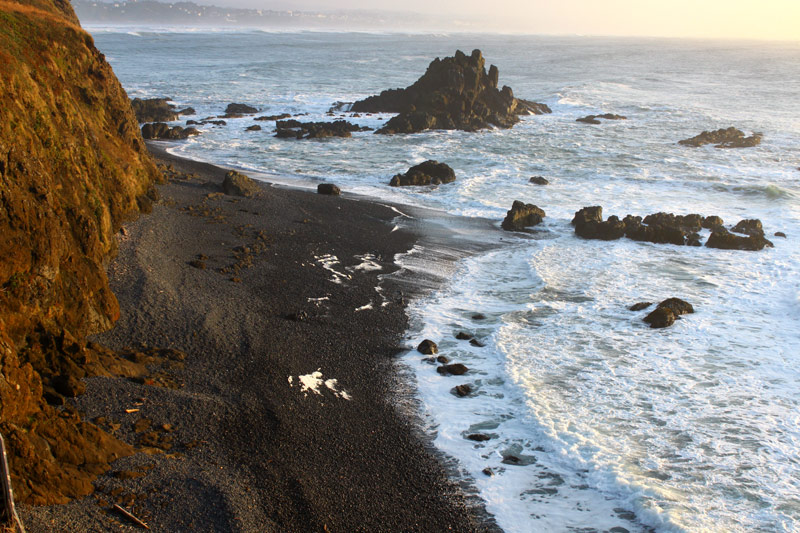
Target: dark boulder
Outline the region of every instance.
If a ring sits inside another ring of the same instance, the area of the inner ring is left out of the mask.
[[[318,185],[317,190],[318,194],[327,195],[341,195],[341,190],[337,185],[329,183],[323,183]]]
[[[754,133],[750,136],[745,136],[744,132],[733,127],[711,131],[705,131],[694,137],[679,141],[678,144],[686,146],[699,147],[708,144],[714,144],[716,148],[738,148],[751,147],[759,145],[762,139],[762,134],[758,133]]]
[[[244,130],[249,131],[261,131],[261,129],[262,129],[260,125],[253,125],[248,127]]]
[[[653,302],[641,302],[634,304],[628,308],[631,311],[640,311],[645,309],[651,306]]]
[[[608,114],[596,115],[590,115],[576,119],[576,122],[578,122],[596,125],[602,122],[598,119],[613,120],[627,120],[627,117],[620,115],[606,113]]]
[[[678,298],[669,298],[663,301],[658,304],[658,308],[667,308],[671,310],[677,316],[694,313],[694,309],[692,305],[684,300]]]
[[[734,234],[728,231],[724,228],[720,227],[712,232],[705,245],[710,248],[733,250],[758,251],[766,247],[774,247],[773,243],[767,239],[762,235],[750,235],[746,237]]]
[[[670,308],[664,308],[658,307],[644,318],[643,321],[649,324],[651,328],[663,328],[673,325],[676,319],[676,316]]]
[[[252,120],[259,121],[274,121],[286,119],[290,118],[292,115],[288,113],[281,113],[283,114],[256,117]]]
[[[475,338],[471,338],[469,342],[472,346],[481,348],[486,346],[485,345],[485,344],[479,340]]]
[[[167,122],[177,120],[180,113],[193,114],[194,110],[189,109],[192,113],[188,113],[184,111],[177,111],[175,106],[169,103],[169,98],[159,98],[145,99],[135,98],[130,102],[138,123],[153,122]]]
[[[455,335],[455,339],[462,340],[469,340],[473,338],[473,336],[472,335],[465,332],[460,332]]]
[[[607,221],[602,221],[602,207],[598,206],[585,207],[576,212],[571,222],[575,229],[575,233],[582,238],[590,239],[613,240],[618,239],[625,235],[626,225],[615,216],[609,217]]]
[[[425,339],[417,346],[417,351],[425,355],[433,355],[438,353],[438,347],[436,343],[429,339]]]
[[[701,224],[702,228],[709,229],[714,229],[720,227],[722,227],[724,223],[723,219],[718,216],[708,216],[703,219]]]
[[[545,178],[541,176],[536,176],[530,178],[529,182],[533,184],[540,185],[548,185],[549,181]]]
[[[431,160],[429,160],[412,167],[404,174],[398,174],[393,177],[390,182],[390,186],[411,186],[434,185],[453,182],[456,178],[454,170],[446,164]]]
[[[775,232],[774,236],[777,237],[783,238],[787,238],[787,235],[783,232],[777,231],[779,232]]]
[[[477,433],[475,434],[470,434],[465,437],[469,440],[470,440],[478,442],[483,442],[487,441],[491,439],[491,436],[489,435]]]
[[[468,372],[468,368],[464,365],[459,363],[453,364],[448,364],[437,367],[437,372],[444,375],[462,375]]]
[[[731,230],[732,232],[739,233],[751,236],[764,236],[764,232],[762,224],[759,219],[745,219],[737,223]]]
[[[142,125],[142,138],[150,140],[183,140],[189,137],[200,133],[196,128],[183,128],[179,126],[175,126],[171,127],[162,122],[157,122]]]
[[[366,131],[370,131],[369,127],[362,127],[343,120],[331,122],[302,122],[294,120],[276,121],[276,137],[280,138],[297,139],[309,139],[339,137],[351,137],[351,132]]]
[[[257,113],[258,109],[254,107],[250,106],[246,104],[236,103],[230,103],[226,108],[225,113],[228,115],[235,115],[250,114]]]
[[[230,195],[248,197],[258,193],[260,189],[257,182],[245,175],[235,171],[229,171],[224,178],[222,185],[223,190],[226,195]]]
[[[52,385],[56,392],[65,397],[72,398],[84,394],[86,390],[86,384],[73,375],[60,375],[53,379]]]
[[[473,131],[492,126],[508,129],[518,122],[520,114],[539,114],[551,112],[547,105],[516,99],[508,86],[498,90],[499,72],[495,66],[491,66],[487,75],[484,58],[479,50],[474,50],[469,57],[459,50],[453,57],[437,58],[430,64],[425,74],[412,85],[404,89],[390,89],[354,103],[349,111],[373,113],[382,112],[399,114],[387,122],[377,133],[389,134],[398,133],[413,133],[430,129],[459,130]]]
[[[522,231],[526,228],[540,224],[545,216],[545,211],[532,204],[526,204],[518,200],[513,203],[512,207],[508,212],[501,224],[502,228],[507,231]]]
[[[602,206],[592,206],[590,207],[584,207],[576,212],[571,222],[572,225],[576,227],[593,223],[598,223],[602,221]]]
[[[648,215],[643,219],[643,223],[649,225],[654,225],[679,228],[689,231],[699,231],[702,227],[703,217],[697,214],[683,215],[676,215],[669,213],[660,212],[654,214]]]

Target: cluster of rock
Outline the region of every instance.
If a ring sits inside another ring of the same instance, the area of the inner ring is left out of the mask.
[[[627,117],[621,115],[615,114],[605,113],[607,114],[595,115],[590,115],[576,119],[576,122],[597,125],[602,123],[599,119],[610,120],[627,120]]]
[[[602,206],[583,207],[576,212],[572,222],[577,235],[585,239],[615,240],[624,237],[634,240],[665,244],[696,246],[702,246],[701,237],[699,233],[702,229],[711,229],[711,234],[706,243],[706,247],[754,251],[773,246],[771,242],[765,238],[761,222],[757,219],[741,221],[729,231],[723,225],[723,220],[717,216],[704,217],[698,214],[676,215],[669,213],[658,213],[649,215],[644,218],[628,214],[623,220],[616,216],[612,216],[603,221]],[[740,233],[747,236],[733,234]]]
[[[430,64],[425,74],[412,85],[404,89],[391,89],[354,103],[351,108],[352,112],[380,113],[399,113],[376,133],[388,134],[399,133],[413,133],[432,129],[473,131],[493,126],[503,128],[510,128],[520,120],[518,115],[551,113],[546,105],[514,98],[512,89],[506,86],[498,90],[499,71],[493,64],[486,73],[485,61],[480,50],[474,50],[470,57],[458,50],[453,57],[437,58]]]
[[[501,224],[502,229],[509,231],[522,231],[529,227],[540,224],[545,216],[544,210],[532,204],[526,204],[521,201],[517,200],[513,202],[512,208],[508,212]]]
[[[709,144],[714,144],[716,148],[740,148],[751,147],[759,145],[763,136],[761,133],[754,133],[747,137],[743,131],[733,127],[711,131],[704,131],[700,134],[691,138],[679,141],[678,144],[686,146],[697,147]]]
[[[390,181],[390,186],[412,186],[435,185],[453,182],[457,179],[454,170],[446,164],[433,160],[428,160],[412,167],[404,174],[396,174]]]
[[[130,102],[138,123],[153,122],[168,122],[178,120],[181,115],[191,115],[195,114],[195,110],[191,106],[181,110],[177,110],[176,106],[169,103],[169,98],[161,98],[145,99],[135,98]]]
[[[141,129],[142,137],[149,140],[182,140],[194,135],[201,133],[196,129],[192,127],[185,128],[178,126],[170,127],[168,124],[161,122],[144,124]]]
[[[302,122],[295,120],[280,120],[276,122],[276,137],[282,138],[301,139],[327,138],[330,137],[350,137],[352,132],[367,131],[371,131],[371,128],[366,127],[362,127],[344,120],[339,120],[332,122]]]
[[[670,298],[663,301],[657,305],[656,309],[643,318],[644,322],[649,324],[651,328],[664,328],[672,325],[681,315],[694,313],[694,308],[690,303],[678,298]],[[640,311],[646,309],[653,304],[650,302],[640,302],[630,307],[630,311]]]

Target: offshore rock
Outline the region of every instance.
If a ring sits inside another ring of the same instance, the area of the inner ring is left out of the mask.
[[[534,176],[529,179],[529,182],[533,184],[540,185],[548,185],[549,181],[545,178],[541,176]]]
[[[716,148],[738,148],[753,147],[759,145],[763,136],[761,133],[754,133],[748,137],[740,130],[730,126],[729,128],[712,131],[705,131],[694,137],[679,141],[678,144],[686,146],[699,147],[708,144],[714,144]]]
[[[598,119],[611,120],[627,120],[627,117],[621,115],[615,114],[604,114],[600,115],[590,115],[576,119],[576,122],[586,123],[588,124],[597,125],[603,123]]]
[[[276,122],[276,137],[280,138],[299,139],[307,139],[337,137],[351,137],[351,132],[366,131],[370,131],[371,128],[359,126],[343,120],[339,120],[332,122],[302,122],[295,120],[288,120],[282,121],[280,120]]]
[[[764,232],[762,224],[759,219],[745,219],[737,223],[731,230],[732,232],[739,233],[751,236],[764,236]]]
[[[183,140],[200,133],[197,129],[191,127],[185,128],[178,126],[171,127],[163,122],[157,122],[142,125],[142,138],[150,140]]]
[[[341,195],[341,190],[337,185],[330,183],[323,183],[318,185],[317,190],[318,194],[327,195]]]
[[[444,375],[462,375],[468,372],[469,368],[459,362],[454,364],[448,364],[437,367],[437,372]]]
[[[404,133],[413,133],[432,129],[473,131],[489,127],[510,128],[520,120],[518,115],[551,113],[547,105],[516,99],[508,86],[498,89],[499,73],[497,67],[491,66],[487,74],[485,67],[485,61],[480,51],[475,49],[469,57],[459,50],[454,56],[432,61],[425,74],[412,85],[404,89],[390,89],[352,104],[350,112],[383,113],[399,113],[376,132],[385,134]]]
[[[260,188],[254,180],[245,175],[235,171],[229,171],[225,176],[222,185],[223,191],[226,195],[230,195],[248,197],[257,194],[260,190]]]
[[[393,177],[389,184],[392,186],[412,186],[435,185],[453,182],[457,179],[454,170],[446,164],[433,160],[429,160],[412,167],[404,174],[398,174]]]
[[[176,106],[169,103],[169,98],[158,98],[146,99],[134,98],[131,102],[131,106],[139,123],[154,122],[168,122],[176,120],[182,115],[190,115],[195,114],[195,110],[190,107],[181,110],[177,110]]]
[[[501,227],[507,231],[522,231],[526,228],[540,224],[545,216],[544,210],[532,204],[526,204],[520,201],[516,200],[502,222]]]
[[[438,348],[437,344],[433,341],[428,339],[424,339],[417,347],[417,351],[425,355],[434,355],[438,353]]]
[[[258,109],[249,105],[240,103],[230,103],[226,108],[225,113],[228,115],[232,115],[253,114],[258,112]]]
[[[694,313],[694,308],[690,303],[678,298],[670,298],[660,302],[656,309],[645,317],[643,321],[650,324],[651,328],[663,328],[672,325],[681,315]]]
[[[746,237],[734,234],[722,227],[713,230],[706,243],[706,247],[713,248],[731,250],[758,251],[766,247],[774,247],[773,243],[764,237],[763,233],[760,235],[749,235]]]

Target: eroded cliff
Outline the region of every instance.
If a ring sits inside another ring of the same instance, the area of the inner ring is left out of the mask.
[[[158,173],[147,153],[126,95],[102,54],[95,48],[92,37],[81,28],[67,0],[26,0],[19,2],[0,1],[0,429],[9,448],[13,484],[18,501],[37,504],[62,502],[91,491],[91,480],[115,458],[130,452],[130,448],[83,420],[71,408],[53,408],[82,390],[81,377],[107,372],[115,363],[111,354],[85,346],[84,336],[110,327],[120,312],[108,285],[104,266],[115,251],[115,233],[123,222],[151,205]]]

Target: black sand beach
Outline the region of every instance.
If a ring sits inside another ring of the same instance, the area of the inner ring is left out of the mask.
[[[394,359],[404,348],[407,323],[401,286],[385,279],[378,293],[379,276],[396,270],[394,255],[409,250],[417,237],[406,230],[393,231],[395,210],[361,199],[323,195],[265,185],[259,196],[248,198],[222,195],[220,185],[226,171],[213,166],[176,158],[151,145],[157,160],[173,166],[176,176],[160,188],[161,199],[149,214],[126,226],[119,237],[120,251],[108,270],[123,313],[115,328],[94,340],[113,349],[172,349],[172,359],[144,383],[122,378],[89,378],[87,394],[75,400],[78,410],[143,451],[115,463],[111,472],[98,480],[96,494],[64,506],[21,508],[21,516],[29,532],[141,530],[110,507],[117,502],[148,523],[152,531],[387,532],[490,531],[496,528],[481,506],[448,477],[447,468],[420,436],[412,418],[405,413]],[[337,382],[302,392],[299,377],[317,372]],[[335,255],[341,283],[335,283],[319,257]],[[382,270],[355,269],[369,253]]]

